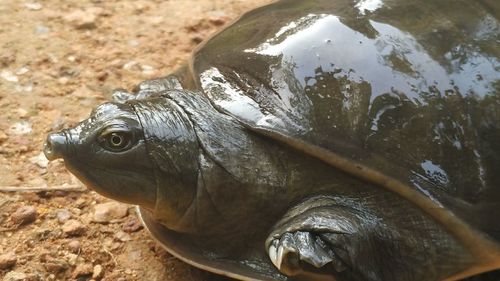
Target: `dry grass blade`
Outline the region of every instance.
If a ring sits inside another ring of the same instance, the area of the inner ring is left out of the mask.
[[[75,191],[80,192],[88,190],[83,186],[81,185],[61,185],[59,186],[42,186],[38,187],[20,186],[0,186],[0,192],[29,192],[50,191]]]

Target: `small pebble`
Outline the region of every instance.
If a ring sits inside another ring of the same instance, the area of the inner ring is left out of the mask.
[[[66,77],[59,77],[61,78],[57,78],[59,79],[57,80],[59,84],[64,85],[65,85],[69,82],[70,78]]]
[[[98,264],[99,265],[95,265],[93,269],[92,278],[97,280],[102,278],[103,274],[103,270],[102,266]]]
[[[12,267],[16,264],[17,260],[17,256],[13,253],[12,252],[8,253],[0,255],[0,269],[8,269]]]
[[[2,70],[0,73],[0,77],[7,81],[12,82],[18,82],[19,80],[17,76],[10,71],[6,70]]]
[[[0,143],[1,143],[7,140],[8,138],[7,134],[5,132],[1,131],[0,132]]]
[[[115,238],[122,242],[132,241],[130,240],[132,240],[131,236],[123,231],[119,231],[115,234]]]
[[[45,263],[54,259],[54,257],[53,253],[52,253],[45,251],[41,253],[39,257],[40,262]]]
[[[33,240],[38,242],[46,240],[50,237],[58,234],[53,233],[53,229],[49,228],[39,228],[35,230],[34,230],[31,236]]]
[[[25,273],[14,271],[10,271],[4,276],[3,281],[25,281],[27,280],[27,276]]]
[[[83,198],[79,198],[75,201],[74,206],[75,206],[80,209],[81,209],[88,205],[88,201],[87,203],[86,199]]]
[[[140,42],[136,40],[129,40],[128,39],[127,44],[132,47],[136,47],[136,46],[140,45]]]
[[[76,240],[72,240],[67,243],[68,250],[72,252],[73,253],[77,254],[79,253],[81,249],[81,245],[79,241]]]
[[[15,90],[18,92],[32,92],[33,90],[33,85],[31,82],[25,85],[17,84],[15,86]]]
[[[71,236],[78,236],[82,235],[86,232],[86,228],[83,224],[76,220],[72,219],[67,221],[66,221],[62,227],[62,230],[66,235]]]
[[[87,276],[91,276],[93,273],[93,268],[92,264],[86,263],[82,264],[77,265],[77,266],[73,272],[73,278],[75,278]]]
[[[59,223],[64,223],[70,219],[71,217],[71,212],[66,209],[61,209],[57,211],[56,216]]]
[[[194,34],[192,35],[191,36],[191,40],[194,44],[198,44],[202,42],[205,38],[203,35],[198,34]]]
[[[216,26],[220,26],[225,24],[229,19],[229,18],[225,12],[223,11],[215,11],[211,12],[209,19],[208,19],[210,23]]]
[[[46,26],[42,25],[37,25],[35,28],[35,33],[38,34],[46,34],[50,32],[50,28]]]
[[[34,2],[30,3],[25,3],[24,6],[29,10],[37,11],[42,9],[43,8],[42,4],[41,4],[37,2]]]
[[[154,25],[160,25],[165,22],[165,18],[161,16],[152,16],[148,17],[144,17],[144,20],[148,22],[149,24]]]
[[[21,121],[13,124],[9,127],[8,132],[11,135],[23,135],[28,134],[32,131],[32,127],[31,124],[25,121]]]
[[[109,248],[109,250],[115,250],[120,248],[122,244],[119,242],[114,242]]]
[[[149,75],[155,73],[155,69],[151,66],[147,65],[142,65],[140,66],[143,74]]]
[[[82,214],[82,210],[78,208],[71,208],[71,211],[74,215],[79,216]]]
[[[53,131],[60,130],[63,128],[66,122],[67,121],[63,118],[60,117],[55,119],[54,120],[51,125],[51,128]]]
[[[16,54],[14,53],[2,53],[4,54],[0,54],[0,67],[6,67],[10,65],[16,61]]]
[[[29,161],[34,164],[41,168],[47,168],[49,162],[47,158],[45,156],[43,152],[42,152],[36,156],[30,158]]]
[[[128,233],[135,232],[143,228],[143,226],[139,219],[136,217],[131,216],[123,223],[122,230]]]
[[[56,206],[62,207],[63,206],[70,206],[73,202],[71,199],[66,197],[57,195],[56,192],[61,192],[59,191],[55,191],[51,194],[54,196],[50,199],[52,199],[52,203]],[[54,213],[54,217],[57,217],[57,212],[61,211],[63,209],[59,209]],[[65,210],[69,212],[69,210],[65,209],[63,210]]]
[[[70,268],[69,267],[68,263],[63,260],[57,259],[51,259],[50,261],[44,264],[45,269],[50,273],[56,273],[54,274],[60,273],[65,271]]]
[[[114,220],[122,218],[128,215],[128,206],[117,202],[106,202],[108,203],[99,204],[95,205],[94,210],[93,221],[103,223],[108,223]]]
[[[65,259],[67,260],[69,264],[73,266],[77,263],[78,257],[78,255],[77,254],[67,253],[69,254],[65,255]]]
[[[98,17],[103,13],[103,9],[98,7],[93,7],[83,10],[76,10],[64,16],[64,20],[72,25],[78,29],[92,29],[96,28],[96,22]]]
[[[14,111],[16,115],[17,116],[21,118],[25,118],[29,112],[26,109],[22,108],[18,108]]]
[[[31,223],[35,221],[37,217],[37,212],[35,207],[31,206],[23,206],[19,208],[11,215],[11,220],[15,223],[20,225],[25,224]]]
[[[53,192],[53,196],[57,198],[61,198],[67,196],[68,196],[68,191],[62,190],[57,190]]]
[[[128,260],[131,261],[140,261],[142,258],[142,254],[141,250],[137,250],[129,252],[128,256]]]
[[[18,75],[23,75],[29,72],[31,70],[27,67],[22,67],[18,69],[17,70],[15,74]]]
[[[128,62],[123,65],[123,69],[130,70],[139,70],[140,68],[140,66],[138,62],[132,60]]]

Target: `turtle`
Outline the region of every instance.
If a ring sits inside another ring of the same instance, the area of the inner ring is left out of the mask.
[[[49,160],[63,158],[66,168],[89,187],[105,196],[135,205],[147,229],[173,255],[194,266],[232,278],[244,280],[296,280],[383,281],[457,280],[467,278],[498,278],[496,269],[500,268],[500,123],[499,2],[487,0],[281,0],[247,12],[197,47],[186,64],[167,76],[142,82],[132,90],[117,89],[111,101],[96,107],[87,119],[73,127],[48,135],[43,151]]]

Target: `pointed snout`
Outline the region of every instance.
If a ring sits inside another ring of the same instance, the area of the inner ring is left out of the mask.
[[[66,133],[62,132],[57,132],[59,133],[52,133],[48,135],[46,141],[44,145],[44,153],[47,159],[51,161],[56,159],[61,158],[67,153],[68,139]]]

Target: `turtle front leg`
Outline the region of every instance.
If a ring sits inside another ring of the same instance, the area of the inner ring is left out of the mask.
[[[465,269],[473,264],[471,257],[452,236],[426,215],[406,201],[383,201],[372,197],[354,198],[327,196],[317,196],[309,199],[290,209],[273,228],[266,241],[265,246],[270,259],[280,272],[295,279],[313,280],[362,281],[398,281],[443,280]]]
[[[283,274],[303,279],[338,280],[333,277],[346,274],[352,266],[352,252],[348,249],[351,245],[347,242],[356,243],[360,222],[352,210],[338,206],[328,197],[316,197],[308,200],[288,211],[281,221],[276,224],[266,242],[266,247],[270,260]],[[356,278],[350,278],[347,280],[359,280]]]

